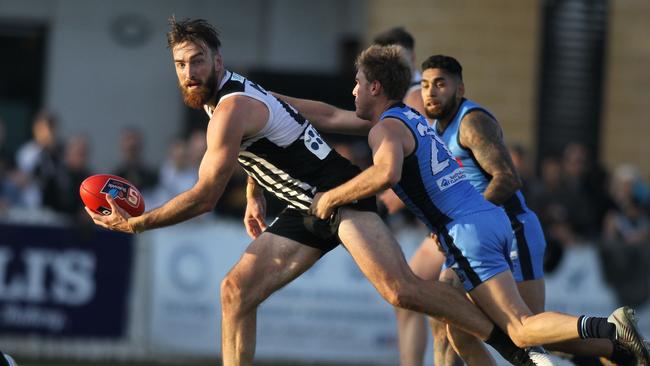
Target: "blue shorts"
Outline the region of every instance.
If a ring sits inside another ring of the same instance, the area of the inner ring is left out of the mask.
[[[446,226],[446,232],[438,232],[438,238],[441,246],[446,256],[446,261],[442,269],[452,268],[459,277],[464,286],[465,290],[469,292],[477,286],[500,273],[513,270],[513,266],[510,260],[510,253],[513,241],[513,231],[509,220],[503,209],[496,207],[489,210],[477,212],[454,220]]]
[[[514,277],[517,282],[521,282],[543,278],[544,274],[543,269],[543,262],[546,245],[544,234],[540,223],[536,215],[527,208],[524,212],[517,215],[510,215],[510,219],[514,238],[510,254],[510,258],[514,266],[513,273]]]

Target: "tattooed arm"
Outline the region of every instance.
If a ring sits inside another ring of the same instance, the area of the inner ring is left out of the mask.
[[[521,181],[512,161],[509,153],[503,141],[503,133],[498,123],[483,111],[475,111],[466,115],[461,122],[460,131],[460,144],[471,151],[481,168],[492,177],[484,193],[486,199],[498,205],[502,204],[510,198],[521,186]]]

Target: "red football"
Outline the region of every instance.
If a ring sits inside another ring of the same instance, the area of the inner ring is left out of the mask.
[[[98,174],[86,178],[81,184],[79,189],[81,198],[86,207],[95,212],[102,215],[110,215],[111,209],[105,198],[105,194],[111,194],[117,204],[132,216],[139,216],[144,212],[145,206],[144,200],[141,194],[135,186],[127,180],[118,176],[107,174]]]

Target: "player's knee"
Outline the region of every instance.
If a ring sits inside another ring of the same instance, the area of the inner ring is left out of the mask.
[[[385,300],[395,307],[411,310],[416,310],[417,304],[416,293],[412,290],[410,285],[402,283],[396,283],[391,285],[386,286],[381,292]]]
[[[221,281],[220,294],[223,311],[240,311],[250,302],[246,295],[247,294],[240,281],[237,280],[235,276],[228,275]]]
[[[514,325],[508,326],[508,334],[511,339],[516,346],[520,348],[525,348],[530,347],[538,345],[532,341],[534,340],[529,333],[523,325],[519,323]]]

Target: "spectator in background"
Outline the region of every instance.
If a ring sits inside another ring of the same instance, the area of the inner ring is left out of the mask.
[[[158,184],[153,193],[151,199],[147,199],[147,204],[156,207],[167,201],[173,197],[191,188],[197,180],[198,176],[198,166],[194,165],[190,160],[188,142],[181,138],[176,138],[171,142],[166,159],[160,168]]]
[[[206,135],[205,131],[201,130],[195,130],[190,133],[187,141],[188,147],[188,155],[191,166],[198,170],[201,160],[207,148]]]
[[[40,111],[35,118],[32,127],[32,139],[21,146],[17,152],[16,157],[18,168],[25,173],[33,175],[38,168],[47,171],[59,162],[61,154],[61,146],[57,139],[57,121],[56,116],[47,111]]]
[[[75,217],[79,214],[84,214],[83,207],[78,195],[78,190],[82,181],[91,174],[88,165],[89,145],[86,137],[81,135],[71,136],[65,146],[63,160],[54,175],[48,176],[43,187],[43,205],[57,212]]]
[[[530,164],[529,158],[526,150],[523,145],[517,144],[513,144],[509,146],[509,152],[514,166],[517,171],[518,172],[522,182],[521,190],[525,197],[530,197],[531,192],[530,187],[535,178],[532,170]]]
[[[120,139],[120,148],[122,159],[118,166],[115,170],[113,174],[117,175],[126,179],[135,185],[143,193],[154,188],[158,181],[158,177],[155,171],[149,167],[143,162],[142,157],[143,141],[141,132],[137,128],[130,127],[123,130]]]
[[[12,202],[16,194],[14,188],[9,179],[9,171],[13,164],[11,157],[8,152],[5,143],[5,126],[4,121],[0,116],[0,213],[13,203]]]
[[[57,119],[53,114],[47,111],[41,111],[36,115],[32,127],[33,138],[21,146],[17,152],[16,157],[17,168],[20,172],[14,179],[21,191],[21,201],[28,207],[37,207],[43,204],[43,200],[42,193],[46,188],[47,183],[53,179],[62,165],[62,149],[57,137]]]
[[[643,208],[643,196],[638,193],[643,192],[645,185],[642,181],[636,168],[630,165],[621,165],[615,171],[609,187],[609,191],[615,206],[607,212],[604,222],[602,241],[602,263],[606,280],[612,287],[617,294],[619,303],[627,303],[637,306],[643,304],[650,295],[649,281],[650,277],[650,219],[647,212]]]
[[[569,215],[575,227],[576,232],[582,240],[594,241],[600,234],[600,228],[605,214],[611,205],[607,192],[607,173],[596,162],[585,145],[578,142],[572,142],[565,147],[562,160],[564,185],[570,198],[574,197],[576,202],[567,202],[570,208]],[[580,202],[580,206],[573,204]]]

